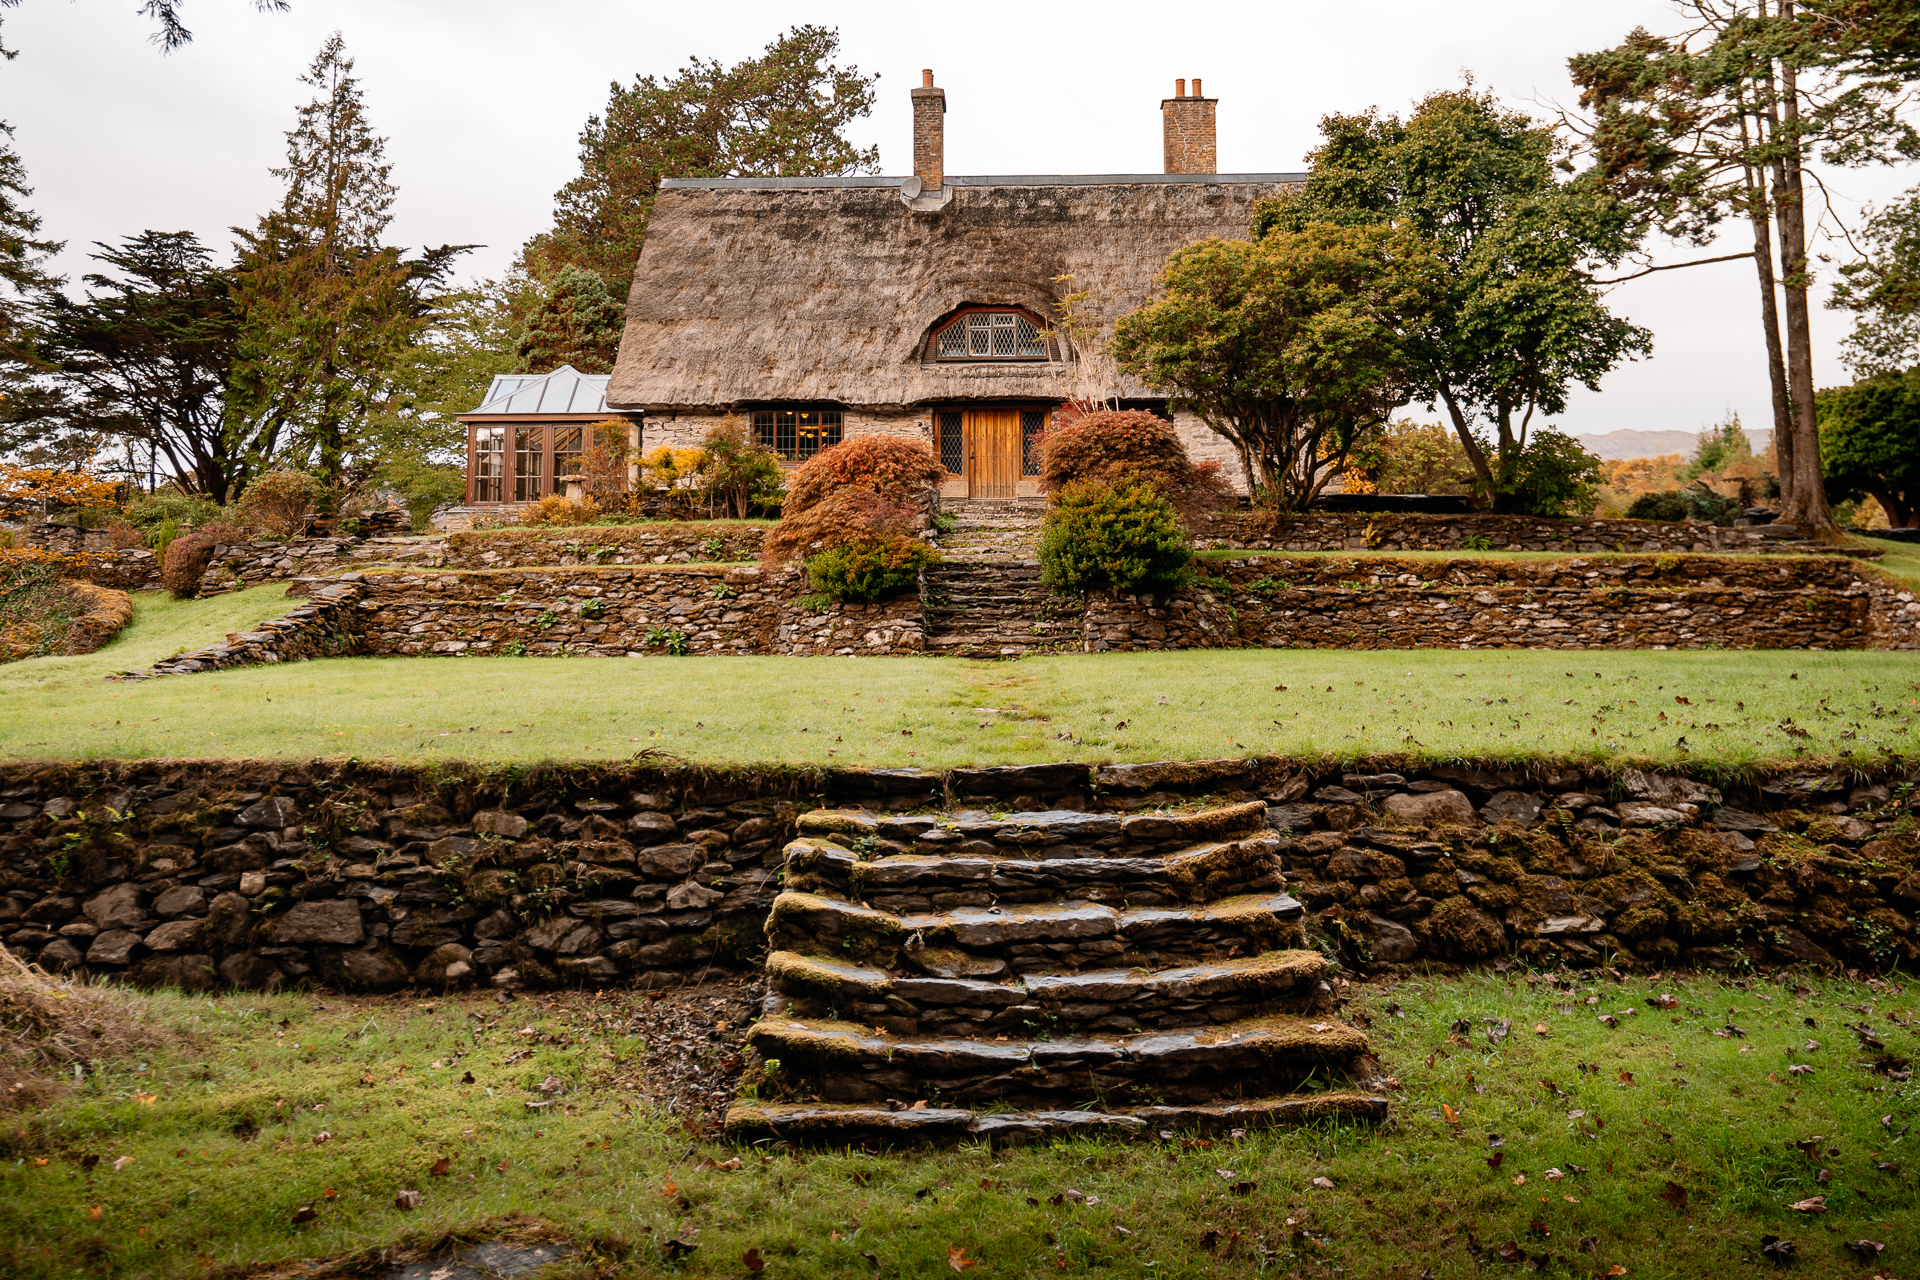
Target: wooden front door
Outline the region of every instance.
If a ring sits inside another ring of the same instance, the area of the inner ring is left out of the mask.
[[[1001,499],[1014,498],[1023,469],[1022,416],[1019,408],[1001,407],[970,408],[965,414],[966,474],[969,498]]]

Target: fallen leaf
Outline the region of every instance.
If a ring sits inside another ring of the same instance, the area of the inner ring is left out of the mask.
[[[103,1206],[88,1206],[88,1215],[90,1219],[97,1221],[101,1219],[103,1215]]]
[[[1761,1253],[1779,1267],[1785,1267],[1793,1260],[1795,1253],[1795,1246],[1792,1241],[1767,1235],[1762,1238]]]
[[[1677,997],[1670,993],[1661,993],[1646,1000],[1648,1005],[1657,1009],[1670,1010],[1678,1007],[1679,1003]]]
[[[1524,1185],[1527,1181],[1525,1173],[1514,1175],[1513,1184],[1517,1186]]]
[[[1787,1206],[1790,1210],[1809,1213],[1823,1213],[1827,1211],[1824,1195],[1807,1198],[1793,1203]]]
[[[313,1220],[318,1216],[316,1210],[310,1205],[297,1208],[290,1219],[294,1225],[302,1224]]]
[[[1669,1180],[1665,1184],[1665,1189],[1658,1194],[1658,1198],[1668,1202],[1678,1212],[1684,1212],[1688,1206],[1689,1194],[1687,1189]]]
[[[1563,1171],[1556,1167],[1546,1170],[1544,1176],[1551,1181],[1556,1181],[1564,1179],[1566,1175]]]
[[[1445,1122],[1450,1126],[1457,1129],[1461,1126],[1461,1120],[1457,1111],[1448,1104],[1443,1103],[1441,1106],[1442,1116]]]
[[[1550,1034],[1550,1029],[1547,1023],[1537,1023],[1533,1029],[1535,1034],[1539,1036],[1546,1036]]]
[[[1335,1184],[1328,1178],[1324,1176],[1318,1176],[1310,1180],[1310,1186],[1321,1189],[1328,1190],[1335,1190]]]
[[[967,1258],[964,1248],[956,1245],[950,1245],[948,1262],[951,1269],[956,1272],[961,1272],[977,1266],[977,1261]]]
[[[1485,1159],[1491,1169],[1498,1169],[1503,1162],[1505,1157],[1504,1151],[1496,1151]]]
[[[403,1211],[410,1210],[419,1206],[422,1200],[421,1193],[413,1189],[404,1189],[396,1192],[395,1207]]]
[[[1634,1083],[1634,1074],[1629,1070],[1619,1070],[1618,1077],[1620,1083],[1626,1085],[1630,1085]]]
[[[452,1166],[452,1157],[442,1157],[429,1168],[429,1176],[438,1177],[446,1176]]]
[[[1802,1075],[1812,1073],[1818,1069],[1813,1066],[1808,1064],[1792,1064],[1787,1069],[1790,1074],[1795,1075]]]
[[[1873,1261],[1887,1247],[1884,1243],[1862,1238],[1856,1240],[1845,1242],[1845,1247],[1859,1256],[1864,1260]]]
[[[765,1269],[766,1263],[756,1248],[750,1248],[742,1255],[742,1261],[750,1272],[757,1273]]]
[[[462,1084],[472,1084],[476,1082],[472,1072],[468,1071],[463,1074],[461,1081]]]
[[[877,1269],[881,1265],[877,1255],[869,1251],[860,1251],[859,1256],[871,1263]]]
[[[1232,1195],[1245,1196],[1251,1194],[1257,1187],[1257,1182],[1250,1180],[1236,1182],[1231,1188]]]

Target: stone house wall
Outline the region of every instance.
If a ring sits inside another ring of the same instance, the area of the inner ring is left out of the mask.
[[[887,835],[877,815],[936,814],[981,857],[1065,856],[1048,828],[1057,811],[1168,815],[1259,801],[1275,836],[1286,890],[1305,905],[1310,942],[1355,966],[1500,962],[1732,967],[1791,962],[1881,970],[1920,961],[1920,842],[1911,805],[1915,771],[1773,773],[1733,787],[1644,770],[1456,764],[1391,771],[1379,764],[1233,759],[1120,765],[1057,764],[950,770],[717,771],[613,766],[547,767],[530,773],[331,762],[167,761],[62,765],[0,764],[0,941],[23,960],[151,984],[269,988],[297,980],[348,988],[658,984],[759,957],[783,851],[801,828]]]

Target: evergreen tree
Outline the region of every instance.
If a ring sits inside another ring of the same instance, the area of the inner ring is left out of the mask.
[[[312,467],[336,493],[342,482],[362,478],[376,465],[364,446],[366,420],[389,395],[392,371],[431,319],[434,289],[445,279],[453,259],[471,246],[445,246],[408,261],[400,249],[382,244],[396,194],[383,138],[373,132],[340,35],[332,35],[301,80],[318,92],[288,133],[288,165],[270,171],[287,184],[282,202],[251,230],[235,228],[242,241],[235,293],[243,324],[229,400],[229,425],[252,455],[285,466]]]
[[[192,32],[185,27],[179,16],[180,0],[145,0],[139,12],[155,21],[156,29],[150,39],[164,51],[169,53],[192,42]],[[291,8],[289,0],[251,0],[257,12],[286,12]],[[0,57],[11,59],[17,56],[17,50],[9,50],[0,45]],[[21,0],[0,0],[0,9],[17,7]]]
[[[1842,280],[1837,282],[1828,306],[1857,312],[1855,329],[1843,345],[1843,358],[1857,376],[1866,377],[1920,366],[1920,186],[1872,214],[1859,239],[1866,246],[1862,258],[1841,267]]]
[[[46,258],[64,247],[63,243],[41,238],[42,219],[24,204],[33,191],[27,184],[24,164],[12,145],[12,126],[0,120],[0,454],[35,446],[45,447],[62,398],[43,381],[44,367],[34,354],[34,298],[60,285],[43,267]]]
[[[583,373],[611,373],[624,324],[624,310],[608,291],[605,281],[597,272],[567,265],[559,270],[538,309],[529,318],[516,346],[519,371],[543,374],[566,364]]]
[[[548,279],[564,264],[597,271],[617,299],[626,297],[662,177],[807,176],[878,172],[878,148],[856,148],[842,134],[847,125],[871,112],[876,78],[832,62],[840,44],[837,30],[802,24],[768,45],[763,54],[730,67],[696,58],[673,78],[637,77],[630,88],[614,82],[605,115],[591,115],[580,137],[581,174],[557,193],[553,228],[527,242],[521,263],[535,278]]]

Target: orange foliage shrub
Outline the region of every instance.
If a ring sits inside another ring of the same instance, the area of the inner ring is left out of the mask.
[[[850,438],[819,453],[796,469],[789,478],[782,506],[783,515],[797,514],[824,500],[831,493],[844,488],[863,488],[897,504],[915,504],[946,475],[930,447],[923,442],[895,436],[867,435]]]
[[[916,509],[864,488],[844,488],[832,492],[797,514],[786,515],[768,536],[763,547],[763,562],[775,564],[856,542],[878,541],[912,535],[920,523]]]
[[[204,574],[216,546],[232,545],[244,540],[245,534],[234,525],[223,523],[215,523],[173,540],[168,545],[162,566],[162,584],[177,599],[191,599],[199,593]]]
[[[1217,463],[1193,464],[1170,423],[1152,413],[1139,410],[1097,410],[1069,417],[1044,435],[1041,445],[1040,482],[1051,493],[1081,480],[1109,484],[1131,479],[1150,484],[1164,494],[1188,523],[1227,500],[1227,491]]]

